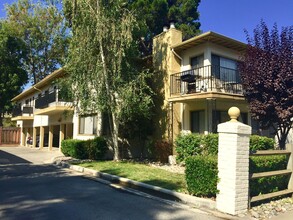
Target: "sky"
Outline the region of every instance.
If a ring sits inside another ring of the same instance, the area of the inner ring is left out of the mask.
[[[254,28],[259,24],[262,18],[266,22],[270,29],[273,27],[274,23],[277,23],[279,29],[284,26],[289,26],[293,25],[293,0],[201,0],[198,10],[200,14],[201,29],[203,32],[212,31],[243,42],[246,42],[246,36],[243,29],[246,29],[251,36]],[[5,17],[4,4],[9,4],[17,0],[0,0],[0,17]]]

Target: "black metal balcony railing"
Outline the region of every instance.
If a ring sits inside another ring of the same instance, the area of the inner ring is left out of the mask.
[[[56,91],[54,91],[50,93],[46,93],[39,97],[35,100],[35,108],[40,109],[48,107],[50,103],[56,102]]]
[[[12,116],[14,117],[21,116],[25,114],[32,115],[33,113],[33,107],[29,106],[23,106],[23,107],[22,111],[20,106],[15,107],[12,111]]]
[[[237,70],[233,69],[226,68],[214,65],[209,65],[173,74],[170,77],[170,91],[171,95],[182,94],[188,94],[202,92],[210,92],[212,91],[217,92],[237,94],[243,94],[242,84],[241,83],[239,74]]]

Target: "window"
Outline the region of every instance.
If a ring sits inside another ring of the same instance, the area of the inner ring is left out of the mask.
[[[203,111],[193,111],[191,112],[190,113],[190,129],[192,133],[202,133],[204,132],[205,120],[205,112]]]
[[[97,116],[95,115],[88,115],[86,116],[80,116],[79,119],[79,133],[82,134],[87,134],[91,135],[93,134],[97,134]]]
[[[235,82],[239,83],[240,81],[239,72],[238,74],[237,65],[237,61],[219,56],[212,54],[212,75],[221,80],[227,82]]]
[[[191,66],[191,67],[193,70],[192,76],[193,75],[202,75],[203,73],[204,60],[204,56],[202,55],[199,56],[191,58],[190,62]]]

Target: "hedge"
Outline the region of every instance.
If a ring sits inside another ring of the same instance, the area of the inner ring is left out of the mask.
[[[256,196],[256,195],[269,193],[281,190],[287,189],[288,184],[290,175],[282,175],[280,176],[276,176],[266,177],[250,180],[250,195],[252,196]],[[286,169],[288,161],[286,156],[282,155],[275,155],[271,156],[251,156],[250,159],[249,167],[250,173],[255,173],[271,171],[280,170]]]
[[[188,157],[198,155],[218,155],[218,134],[211,134],[206,135],[196,134],[182,134],[178,135],[175,141],[175,146],[177,154],[177,159],[179,162],[183,161]],[[275,143],[274,139],[266,137],[255,135],[250,136],[250,151],[274,149],[274,145]]]
[[[63,140],[61,144],[61,149],[62,153],[66,156],[70,156],[77,159],[89,159],[98,160],[103,159],[108,149],[107,146],[105,139],[101,137],[95,137],[94,139],[86,140],[77,140],[71,139]]]
[[[186,158],[186,166],[185,173],[186,177],[187,189],[189,193],[196,196],[211,197],[215,197],[216,193],[218,192],[217,187],[218,178],[217,157],[213,156],[201,156],[194,156]]]

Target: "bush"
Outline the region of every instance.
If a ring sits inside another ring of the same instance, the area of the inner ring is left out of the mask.
[[[211,197],[215,197],[216,193],[218,192],[217,187],[218,178],[217,157],[213,156],[194,156],[192,157],[188,157],[186,160],[186,168],[185,173],[186,177],[187,189],[190,194],[198,196]]]
[[[88,159],[96,160],[100,160],[103,159],[108,149],[107,144],[105,139],[101,137],[96,137],[92,140],[87,140],[86,143],[86,148],[88,156]]]
[[[200,146],[201,136],[198,134],[189,134],[185,135],[179,134],[181,135],[178,135],[175,141],[176,150],[177,154],[177,160],[181,162],[182,161],[184,161],[187,157],[192,156],[199,155],[201,152]]]
[[[178,161],[184,161],[187,157],[191,156],[200,155],[217,155],[218,151],[218,134],[210,134],[206,135],[194,134],[188,134],[186,135],[180,135],[176,138],[175,143]]]
[[[168,162],[168,158],[172,153],[172,146],[169,142],[165,140],[160,140],[162,141],[157,141],[154,146],[154,153],[155,159],[163,163],[167,163]]]
[[[288,184],[290,175],[282,175],[280,176],[276,176],[266,177],[250,180],[250,194],[251,196],[255,196],[260,194],[264,194],[277,191],[280,190],[287,189]],[[272,156],[251,156],[250,158],[250,162],[249,166],[250,173],[255,173],[271,171],[280,170],[286,169],[287,165],[287,160],[286,156],[282,155],[276,155]]]
[[[263,150],[267,150],[274,149],[275,142],[274,139],[263,136],[253,135],[250,138],[250,150],[252,151]]]
[[[61,144],[61,149],[62,153],[66,156],[70,156],[77,159],[91,159],[98,160],[103,158],[108,148],[107,147],[106,141],[102,138],[100,137],[96,137],[96,138],[84,141],[85,140],[77,140],[71,139],[63,140]]]

